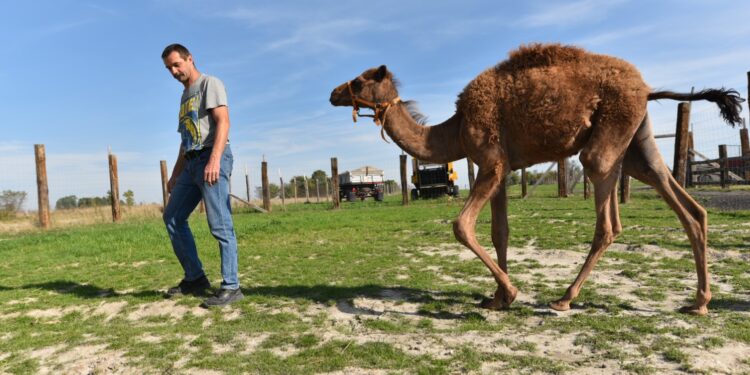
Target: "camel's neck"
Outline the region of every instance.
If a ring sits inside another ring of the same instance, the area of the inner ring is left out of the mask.
[[[444,122],[433,126],[424,126],[417,123],[410,115],[405,104],[399,104],[389,109],[384,126],[384,129],[395,143],[412,156],[420,160],[438,163],[446,163],[467,157],[459,141],[460,116],[455,114]]]

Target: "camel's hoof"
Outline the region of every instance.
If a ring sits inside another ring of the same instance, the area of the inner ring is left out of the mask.
[[[500,310],[505,310],[509,308],[509,304],[504,304],[506,303],[501,302],[501,300],[497,298],[489,299],[491,298],[484,298],[480,303],[479,307],[486,309],[499,311]]]
[[[508,295],[500,288],[497,289],[492,299],[484,298],[480,303],[480,307],[482,308],[494,310],[504,310],[509,308],[516,298],[518,293],[518,289],[511,286]]]
[[[691,305],[689,306],[685,306],[679,309],[679,312],[682,313],[699,316],[704,316],[708,314],[708,310],[706,306],[705,305],[699,306]]]
[[[558,301],[552,302],[549,305],[550,308],[557,311],[566,311],[570,310],[570,301],[559,300]]]

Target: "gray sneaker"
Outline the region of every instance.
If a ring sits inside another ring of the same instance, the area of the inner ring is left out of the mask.
[[[191,281],[182,280],[178,285],[167,290],[163,297],[170,298],[181,295],[192,295],[201,296],[205,295],[205,291],[210,288],[210,283],[205,275],[195,280]]]
[[[206,299],[201,305],[202,307],[207,308],[218,306],[223,306],[234,302],[243,299],[244,297],[241,290],[239,288],[235,289],[221,289],[217,291],[214,295]]]

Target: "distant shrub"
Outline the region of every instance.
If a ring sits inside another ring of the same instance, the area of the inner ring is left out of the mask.
[[[27,196],[27,192],[19,191],[4,190],[0,195],[0,219],[6,219],[14,217],[20,211]]]

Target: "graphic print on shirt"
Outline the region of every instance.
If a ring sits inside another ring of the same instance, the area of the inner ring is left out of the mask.
[[[199,121],[200,91],[194,95],[186,99],[180,106],[179,121],[179,132],[181,133],[182,141],[185,151],[189,151],[201,148],[201,135]]]

